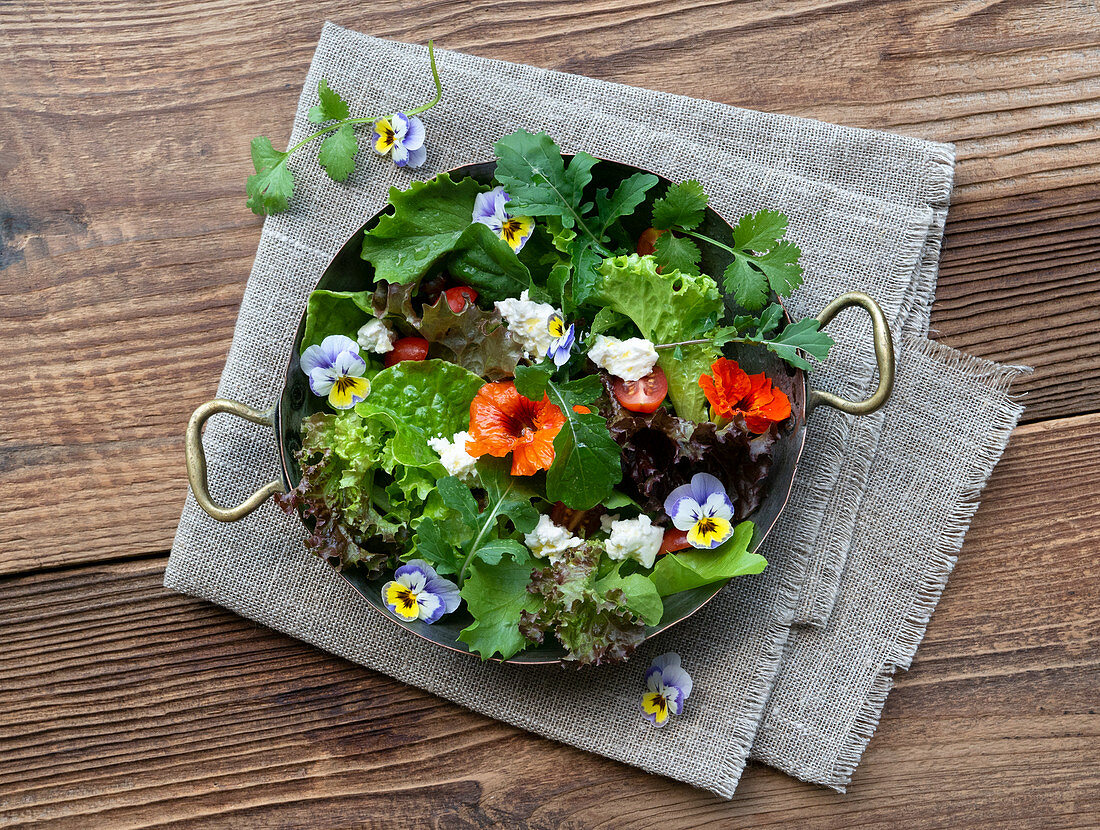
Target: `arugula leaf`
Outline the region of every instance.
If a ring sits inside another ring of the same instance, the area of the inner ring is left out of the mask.
[[[374,317],[373,310],[374,292],[340,292],[324,290],[315,290],[310,295],[307,302],[305,328],[301,345],[302,354],[308,347],[321,343],[327,335],[342,334],[354,339],[360,327]]]
[[[573,266],[572,287],[572,295],[574,304],[578,306],[588,301],[594,294],[599,281],[598,268],[603,258],[593,249],[591,242],[585,238],[579,237],[574,241],[571,253],[571,261]]]
[[[595,335],[622,328],[632,325],[631,320],[608,306],[602,306],[594,317],[589,329],[589,333],[594,336]]]
[[[445,256],[455,250],[471,225],[474,198],[486,188],[470,177],[455,182],[444,172],[430,181],[414,181],[406,191],[391,188],[389,199],[394,214],[382,216],[376,227],[364,234],[362,257],[374,266],[376,279],[392,283],[408,283],[420,278]]]
[[[519,564],[528,564],[531,559],[530,553],[524,545],[514,539],[500,538],[489,542],[481,546],[477,552],[478,559],[490,565],[495,565],[499,563],[504,555],[510,556],[512,560]]]
[[[674,271],[658,273],[654,258],[633,255],[604,259],[600,268],[601,280],[597,297],[612,309],[632,319],[645,338],[656,344],[672,343],[700,338],[711,330],[722,311],[722,300],[714,280],[706,275],[689,275]],[[679,358],[669,349],[659,350],[658,364],[668,377],[670,398],[679,417],[695,421],[707,420],[705,395],[698,385],[700,375],[707,372],[719,353],[712,345],[694,345],[681,347]]]
[[[479,512],[477,504],[469,488],[456,477],[452,476],[446,476],[436,481],[436,486],[444,504],[457,512],[461,520],[469,527],[471,535],[479,523]]]
[[[776,329],[782,317],[782,308],[777,304],[771,304],[759,318],[736,317],[733,326],[717,328],[711,336],[715,346],[719,348],[730,342],[737,342],[765,347],[793,366],[810,371],[811,365],[799,353],[799,348],[821,361],[825,359],[834,342],[829,335],[821,331],[819,322],[813,318],[807,318],[788,325],[776,337],[769,337],[770,333]],[[754,334],[745,334],[752,326],[758,326]]]
[[[649,577],[661,597],[742,575],[760,573],[768,563],[761,555],[747,552],[754,530],[753,522],[745,521],[737,525],[731,538],[714,550],[688,550],[666,555],[659,559]]]
[[[596,400],[603,392],[602,384],[596,376],[591,375],[561,384],[549,380],[554,367],[548,360],[535,366],[516,368],[516,387],[522,396],[539,401],[545,395],[566,415],[566,422],[554,440],[555,458],[546,476],[547,499],[552,502],[560,501],[574,509],[587,510],[602,502],[622,478],[619,446],[610,436],[605,419],[594,412],[578,413],[573,410],[574,405],[585,405],[594,410]]]
[[[275,150],[268,138],[262,136],[253,139],[251,143],[251,156],[256,173],[246,180],[247,205],[254,214],[261,215],[276,213],[286,210],[289,199],[293,196],[294,180],[286,164],[287,153]]]
[[[576,224],[582,224],[582,202],[584,189],[592,179],[591,170],[598,160],[583,151],[574,155],[567,168],[558,145],[545,133],[533,134],[521,129],[493,144],[497,159],[495,177],[505,188],[511,198],[509,212],[515,215],[536,216],[559,216],[564,228],[572,228]]]
[[[321,143],[318,156],[318,162],[332,180],[342,182],[346,180],[355,167],[355,156],[359,149],[358,142],[355,135],[354,127],[350,124],[344,124],[332,133]]]
[[[312,123],[319,124],[331,120],[343,120],[350,117],[350,109],[348,103],[334,90],[330,88],[326,79],[322,78],[319,83],[318,88],[319,104],[310,109],[307,117]]]
[[[655,242],[655,248],[654,257],[659,267],[664,271],[677,270],[685,274],[696,275],[700,273],[698,266],[701,256],[701,252],[697,244],[689,238],[676,236],[669,231],[660,235]]]
[[[622,217],[631,215],[645,199],[646,193],[658,183],[658,177],[647,173],[635,173],[621,182],[612,195],[608,196],[608,190],[604,189],[597,190],[595,199],[596,211],[599,221],[599,230],[602,237],[613,222]]]
[[[495,522],[495,517],[503,515],[509,518],[518,532],[527,533],[533,530],[539,519],[538,511],[531,505],[531,500],[536,494],[531,488],[530,483],[519,477],[512,476],[510,472],[510,463],[504,459],[483,458],[478,461],[478,473],[481,484],[486,493],[487,503],[481,514],[482,522]]]
[[[660,230],[668,230],[674,228],[693,230],[702,222],[708,198],[700,182],[693,180],[689,180],[679,184],[670,185],[664,197],[655,201],[653,207],[652,226]]]
[[[497,654],[507,659],[526,647],[529,642],[519,630],[520,615],[525,611],[534,611],[540,607],[542,600],[527,590],[532,570],[530,566],[510,559],[503,559],[493,566],[476,561],[470,564],[470,576],[463,583],[460,591],[475,622],[459,632],[459,640],[467,644],[472,651],[487,659]]]
[[[458,282],[474,287],[485,300],[492,302],[518,296],[523,290],[532,288],[531,272],[519,259],[511,247],[487,226],[480,223],[474,223],[469,225],[459,238],[448,260],[447,269]]]
[[[431,564],[437,572],[444,575],[457,573],[462,563],[464,557],[460,554],[456,547],[445,539],[443,533],[432,518],[426,516],[420,520],[415,533],[414,542],[416,555]]]

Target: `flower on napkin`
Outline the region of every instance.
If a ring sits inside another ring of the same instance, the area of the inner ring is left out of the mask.
[[[687,533],[687,542],[695,548],[711,549],[718,546],[732,535],[733,506],[720,479],[708,473],[695,473],[690,482],[674,489],[665,500],[664,509],[676,528]]]
[[[337,409],[349,409],[366,398],[370,390],[370,384],[364,376],[367,362],[359,355],[360,348],[357,342],[344,335],[329,335],[320,344],[308,347],[301,356],[300,365],[303,372],[308,376],[310,387],[314,394],[321,397],[327,396],[329,404]]]
[[[731,419],[735,414],[743,414],[747,428],[757,434],[765,433],[772,423],[779,423],[791,415],[790,401],[783,391],[773,387],[771,380],[762,373],[750,376],[742,370],[737,362],[726,358],[720,358],[711,366],[712,376],[702,375],[698,381],[713,409],[715,418]]]
[[[642,710],[645,718],[655,726],[660,727],[666,724],[670,715],[679,715],[682,711],[684,703],[691,693],[692,681],[688,673],[680,666],[680,656],[672,651],[654,659],[645,676],[647,690],[642,699]]]
[[[406,621],[420,620],[431,625],[444,614],[452,612],[458,608],[461,598],[458,587],[455,583],[438,575],[426,561],[415,559],[396,569],[393,580],[384,585],[381,593],[384,602],[391,612]]]
[[[378,119],[374,124],[375,150],[381,155],[390,154],[396,166],[415,168],[421,166],[426,159],[425,136],[425,129],[422,121],[417,116],[409,116],[399,112],[388,118]]]
[[[500,185],[487,192],[479,194],[475,200],[472,221],[486,225],[508,243],[512,249],[518,253],[530,236],[534,226],[534,221],[531,217],[517,216],[513,217],[505,211],[505,205],[511,198]]]
[[[467,453],[476,458],[487,454],[498,458],[512,453],[511,475],[529,476],[540,470],[549,469],[554,459],[554,439],[565,423],[565,417],[560,408],[551,402],[544,393],[542,401],[533,401],[521,395],[512,381],[500,381],[486,384],[477,392],[470,406],[470,432],[472,439],[466,443]]]

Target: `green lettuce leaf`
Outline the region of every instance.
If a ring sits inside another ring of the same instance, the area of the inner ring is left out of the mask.
[[[341,334],[355,339],[359,328],[374,317],[374,292],[342,292],[323,290],[315,290],[310,294],[307,304],[305,328],[300,351],[303,352],[310,346],[321,343],[325,337],[334,334]]]
[[[473,204],[476,196],[488,189],[470,177],[454,182],[448,174],[444,173],[427,182],[413,182],[406,191],[391,188],[389,199],[394,214],[382,216],[376,227],[364,234],[362,257],[375,267],[375,279],[393,283],[408,283],[420,278],[448,254],[455,250],[472,223]]]
[[[723,310],[723,303],[716,284],[710,276],[684,274],[677,271],[658,273],[654,257],[631,255],[605,259],[601,265],[598,298],[615,311],[628,317],[636,324],[644,337],[656,344],[679,342],[699,338],[712,329]],[[679,416],[695,421],[707,420],[705,395],[698,385],[699,376],[707,372],[719,353],[712,345],[682,346],[679,356],[671,350],[660,350],[658,364],[668,377],[670,398]]]
[[[761,573],[767,565],[766,559],[758,554],[747,552],[753,536],[754,526],[751,521],[743,521],[736,526],[732,538],[714,550],[693,549],[665,555],[659,559],[649,577],[661,597],[742,575]]]
[[[486,225],[473,222],[460,236],[447,262],[448,271],[458,283],[474,287],[484,299],[490,302],[519,296],[522,291],[532,287],[530,270],[520,260],[512,248]]]
[[[495,655],[507,659],[526,647],[530,643],[520,630],[519,624],[522,613],[536,610],[540,604],[540,599],[528,591],[532,568],[508,558],[503,558],[495,564],[477,561],[470,563],[469,575],[460,589],[474,622],[459,633],[459,640],[467,644],[472,651],[487,659]]]

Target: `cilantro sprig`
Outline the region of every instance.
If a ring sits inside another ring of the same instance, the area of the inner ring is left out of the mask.
[[[351,117],[349,104],[322,78],[318,85],[318,104],[310,109],[307,117],[313,123],[326,125],[284,151],[277,151],[268,137],[260,136],[251,141],[251,156],[255,172],[246,181],[247,205],[256,215],[269,215],[285,211],[294,192],[294,178],[286,163],[292,154],[316,139],[327,135],[318,150],[318,162],[333,181],[344,182],[355,168],[355,157],[360,148],[353,125],[376,122],[393,114],[389,113],[367,117]],[[427,102],[404,113],[408,116],[416,116],[436,106],[442,98],[442,87],[435,60],[433,41],[428,41],[430,66],[436,94]]]

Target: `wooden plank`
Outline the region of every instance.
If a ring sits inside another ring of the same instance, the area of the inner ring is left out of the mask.
[[[525,4],[523,16],[453,0],[414,4],[315,3],[307,17],[289,0],[261,4],[235,0],[214,4],[125,4],[80,0],[63,4],[7,3],[0,10],[5,71],[0,82],[0,343],[0,371],[9,381],[0,392],[0,574],[150,553],[169,546],[183,497],[182,428],[191,410],[214,393],[260,226],[242,204],[241,187],[249,168],[247,141],[256,134],[285,137],[322,18],[380,35],[423,42],[431,35],[448,47],[743,105],[958,142],[961,161],[934,323],[948,342],[987,357],[1034,364],[1036,375],[1022,382],[1032,420],[1100,410],[1100,247],[1100,42],[1094,10],[1079,4],[1009,0],[993,4],[830,2],[669,4],[643,0],[601,0],[578,12],[567,0]]]
[[[1100,822],[1100,567],[1094,554],[1100,544],[1100,414],[1020,428],[992,480],[952,579],[912,670],[900,677],[879,729],[846,798],[753,765],[732,802],[507,727],[247,622],[212,605],[160,589],[162,558],[5,579],[0,623],[0,825],[127,828],[172,825],[235,827],[325,825],[484,827],[868,827],[943,828],[1030,826],[1092,828]]]

